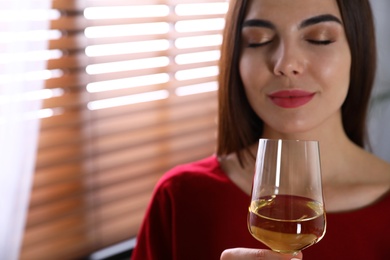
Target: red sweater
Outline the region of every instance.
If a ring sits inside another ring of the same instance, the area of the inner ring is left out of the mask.
[[[246,221],[250,197],[237,187],[223,172],[216,157],[212,156],[200,161],[176,167],[165,174],[158,183],[155,190],[137,239],[137,245],[132,256],[132,260],[218,260],[222,251],[228,248],[236,247],[267,248],[251,236],[248,230]],[[327,214],[327,231],[325,237],[318,243],[303,251],[305,260],[334,260],[359,259],[382,260],[390,259],[390,194],[371,205],[358,210],[348,212]]]

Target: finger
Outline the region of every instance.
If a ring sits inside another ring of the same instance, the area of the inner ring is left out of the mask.
[[[256,260],[285,260],[298,259],[302,259],[302,255],[301,251],[298,255],[294,255],[281,254],[270,250],[262,249],[258,249],[238,248],[234,248],[232,249],[228,249],[222,252],[221,256],[221,260]]]

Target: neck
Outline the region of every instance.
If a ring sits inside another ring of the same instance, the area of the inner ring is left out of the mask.
[[[324,182],[331,181],[340,176],[338,173],[343,171],[345,155],[349,154],[353,151],[356,151],[357,146],[348,138],[342,126],[341,113],[338,113],[322,124],[308,131],[304,131],[292,133],[284,133],[278,132],[266,126],[265,125],[263,138],[278,139],[312,140],[319,140],[321,157],[321,164]]]

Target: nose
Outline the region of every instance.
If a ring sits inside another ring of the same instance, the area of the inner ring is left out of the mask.
[[[301,52],[290,44],[284,44],[280,43],[274,54],[273,69],[274,74],[280,76],[286,76],[288,77],[297,76],[303,73],[305,68],[305,63]]]

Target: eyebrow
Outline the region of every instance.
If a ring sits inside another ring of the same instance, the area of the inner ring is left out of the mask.
[[[333,15],[329,14],[325,14],[323,15],[315,16],[307,19],[303,21],[302,22],[299,27],[299,29],[320,23],[325,22],[335,22],[340,24],[341,26],[342,24],[341,20]]]
[[[244,22],[242,26],[243,28],[246,27],[262,27],[271,29],[275,29],[275,26],[270,22],[265,20],[259,19],[252,19],[244,21]]]
[[[342,25],[342,23],[340,19],[333,15],[329,14],[325,14],[323,15],[315,16],[307,19],[301,22],[298,28],[300,29],[313,25],[324,22],[334,22],[338,23]],[[270,22],[270,21],[259,19],[250,19],[243,22],[242,28],[247,27],[260,27],[272,29],[275,29],[275,25]]]

